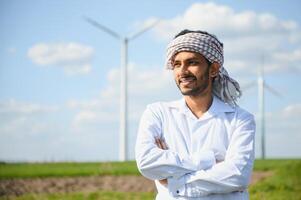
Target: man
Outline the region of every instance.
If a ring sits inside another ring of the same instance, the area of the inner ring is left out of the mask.
[[[249,199],[247,188],[252,171],[254,158],[254,144],[255,124],[253,115],[236,105],[236,100],[241,94],[239,84],[229,76],[223,65],[223,45],[214,35],[201,31],[184,30],[177,35],[168,46],[166,64],[167,68],[173,70],[175,81],[183,96],[181,100],[169,102],[160,102],[148,105],[141,119],[136,144],[136,159],[139,170],[147,178],[154,180],[158,191],[156,200],[181,199],[242,200]]]

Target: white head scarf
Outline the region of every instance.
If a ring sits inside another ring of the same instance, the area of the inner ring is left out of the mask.
[[[179,36],[173,39],[168,46],[167,49],[166,67],[169,69],[173,69],[172,62],[175,55],[180,52],[185,51],[195,52],[200,54],[204,56],[210,63],[217,62],[220,66],[219,72],[218,76],[214,78],[213,85],[213,94],[215,95],[225,102],[233,106],[237,105],[236,102],[242,93],[240,89],[239,83],[235,80],[231,78],[226,70],[223,66],[224,59],[223,52],[223,45],[217,38],[217,37],[209,33],[200,31],[201,32],[192,31]]]

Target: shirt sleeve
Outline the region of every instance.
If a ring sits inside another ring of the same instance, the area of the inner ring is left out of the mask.
[[[206,170],[199,170],[195,172],[192,172],[177,178],[168,178],[168,184],[169,190],[173,196],[178,196],[199,197],[209,195],[209,194],[226,193],[245,190],[248,186],[252,171],[254,159],[254,147],[255,123],[253,116],[248,113],[246,116],[239,120],[235,130],[234,131],[226,153],[225,160],[215,165],[211,168]]]
[[[162,118],[158,110],[156,111],[149,106],[148,106],[141,118],[136,142],[135,153],[136,160],[138,168],[142,175],[152,180],[159,180],[172,177],[174,178],[178,178],[188,173],[202,169],[206,169],[212,166],[215,162],[214,153],[211,151],[204,152],[202,157],[196,161],[190,156],[182,156],[175,152],[171,150],[163,150],[157,147],[155,143],[155,138],[162,138]]]

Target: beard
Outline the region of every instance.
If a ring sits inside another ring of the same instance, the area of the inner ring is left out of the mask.
[[[200,77],[198,77],[198,78],[191,74],[184,76],[185,78],[189,78],[194,80],[194,84],[192,86],[188,87],[181,87],[181,82],[180,80],[176,81],[177,86],[182,94],[182,95],[191,96],[197,96],[205,94],[207,89],[209,85],[209,67],[208,67],[204,74]]]

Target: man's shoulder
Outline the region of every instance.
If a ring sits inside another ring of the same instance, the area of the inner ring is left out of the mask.
[[[217,97],[215,97],[214,100],[214,109],[216,110],[215,112],[221,113],[225,113],[228,119],[246,118],[252,118],[255,116],[248,111],[241,107],[237,104],[233,105],[231,105],[225,102],[219,98]]]
[[[254,119],[254,115],[245,109],[237,105],[234,107],[236,118],[241,119]]]

